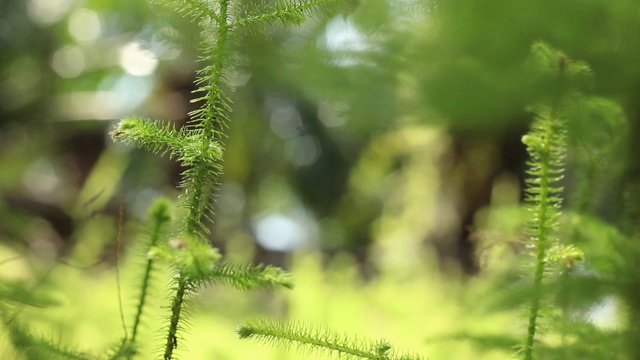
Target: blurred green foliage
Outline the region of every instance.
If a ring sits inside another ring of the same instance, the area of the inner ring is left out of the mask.
[[[639,352],[623,341],[640,313],[636,267],[630,265],[637,254],[640,164],[637,160],[640,125],[640,10],[635,0],[543,1],[403,1],[353,0],[350,11],[325,21],[310,21],[293,30],[276,27],[268,34],[252,34],[238,42],[241,65],[232,81],[237,87],[219,196],[212,239],[230,259],[264,261],[291,268],[298,287],[292,293],[247,295],[210,288],[197,300],[186,355],[194,359],[294,359],[303,356],[236,340],[232,330],[237,323],[260,313],[298,319],[373,338],[384,338],[406,350],[424,353],[432,359],[507,359],[520,334],[519,301],[481,306],[501,294],[498,279],[511,279],[516,271],[514,255],[521,251],[520,231],[526,215],[518,205],[524,160],[520,138],[531,118],[526,108],[558,91],[558,84],[530,64],[531,45],[540,39],[589,65],[593,77],[582,84],[590,98],[568,120],[570,151],[565,188],[568,208],[576,211],[565,218],[566,235],[584,250],[589,271],[598,272],[562,285],[579,295],[564,309],[587,325],[566,324],[569,329],[549,336],[556,347],[544,359],[582,354],[570,336],[583,340],[585,346],[602,341],[601,358],[620,345],[629,359]],[[181,169],[168,160],[112,143],[105,137],[111,122],[131,113],[184,123],[194,78],[197,29],[192,23],[142,1],[4,0],[0,5],[0,254],[2,279],[18,282],[57,300],[59,306],[20,309],[21,317],[46,337],[69,339],[81,349],[101,349],[120,334],[114,272],[119,193],[125,195],[123,289],[136,281],[134,250],[139,224],[151,200],[159,194],[174,196]],[[13,359],[12,350],[0,350],[0,358]],[[6,349],[6,331],[0,334],[0,349]],[[612,314],[595,315],[600,308],[614,309]],[[480,271],[470,279],[459,273]]]

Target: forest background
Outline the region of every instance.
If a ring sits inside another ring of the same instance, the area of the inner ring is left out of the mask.
[[[292,272],[297,286],[294,291],[248,294],[210,287],[197,297],[184,357],[192,359],[305,359],[307,355],[239,340],[233,332],[237,324],[257,316],[289,318],[375,339],[385,338],[398,347],[436,359],[509,359],[511,344],[480,350],[477,339],[518,337],[526,331],[519,309],[491,307],[498,279],[518,274],[525,210],[521,207],[527,155],[521,140],[533,117],[529,108],[558,89],[530,69],[531,47],[540,40],[589,65],[592,73],[583,86],[600,101],[585,121],[567,130],[591,142],[593,151],[610,148],[596,185],[584,186],[584,174],[569,169],[565,189],[574,195],[566,204],[599,218],[625,233],[636,234],[638,209],[619,206],[638,200],[638,142],[640,71],[640,6],[633,1],[526,1],[515,4],[483,3],[479,1],[362,1],[350,1],[346,9],[326,19],[312,19],[295,28],[279,27],[241,39],[233,109],[211,241],[230,259],[278,265]],[[0,254],[2,277],[46,289],[62,305],[26,315],[42,334],[70,339],[81,348],[107,346],[121,329],[117,281],[127,304],[127,286],[136,280],[134,244],[149,203],[160,194],[175,199],[182,169],[170,160],[112,142],[107,133],[118,119],[133,113],[183,124],[190,109],[198,44],[196,24],[144,1],[6,0],[0,5]],[[595,298],[581,314],[600,329],[614,329],[627,323],[614,295]],[[14,356],[11,350],[0,350],[2,359]],[[120,228],[122,245],[115,241]]]

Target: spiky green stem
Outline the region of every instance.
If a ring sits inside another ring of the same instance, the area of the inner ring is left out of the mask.
[[[210,75],[206,88],[207,92],[204,105],[205,107],[204,118],[202,119],[203,131],[201,151],[202,156],[200,161],[196,165],[196,170],[195,175],[192,180],[195,186],[189,188],[194,192],[190,196],[188,205],[189,215],[185,226],[187,233],[195,235],[198,234],[198,225],[202,223],[202,215],[200,210],[202,207],[205,184],[203,180],[207,175],[207,171],[210,171],[207,160],[209,156],[211,142],[215,135],[214,126],[216,122],[224,122],[224,119],[219,116],[220,112],[226,108],[221,87],[222,82],[224,58],[228,40],[230,26],[228,22],[228,6],[229,0],[219,0],[219,16],[214,19],[218,24],[218,29],[215,48],[213,51],[212,64],[208,68]]]
[[[211,150],[210,146],[216,133],[214,127],[216,122],[223,122],[224,118],[219,116],[221,111],[225,111],[225,106],[221,87],[222,83],[224,56],[229,34],[228,13],[228,6],[229,0],[219,0],[219,15],[213,19],[218,22],[217,38],[211,65],[206,68],[209,72],[209,79],[206,86],[207,92],[204,105],[205,109],[204,117],[200,119],[203,132],[202,136],[201,157],[196,163],[194,176],[190,180],[194,185],[186,187],[191,190],[188,200],[188,214],[185,226],[186,233],[193,235],[200,235],[199,228],[202,223],[202,210],[206,184],[204,180],[207,176],[212,176],[206,172],[210,171],[208,157]],[[176,291],[172,305],[171,321],[166,340],[164,359],[171,360],[177,344],[177,332],[189,280],[182,271],[178,278]]]
[[[546,161],[542,161],[540,171],[541,171],[540,182],[539,206],[537,207],[535,228],[536,230],[534,237],[535,246],[537,250],[536,255],[534,278],[534,292],[530,310],[526,343],[525,360],[531,360],[533,357],[533,347],[537,326],[537,320],[540,307],[540,301],[542,281],[544,275],[547,237],[547,214],[549,179],[549,163]],[[548,149],[550,145],[548,136],[545,140],[544,146]]]
[[[173,353],[178,345],[178,336],[177,338],[178,325],[180,321],[182,309],[185,301],[186,290],[188,282],[185,278],[185,276],[181,274],[177,281],[176,293],[173,300],[171,308],[171,312],[170,325],[168,330],[168,334],[166,339],[165,350],[163,358],[165,360],[169,360],[173,359]]]
[[[161,239],[165,227],[171,220],[169,213],[169,205],[168,201],[159,198],[151,207],[149,211],[151,226],[149,237],[148,247],[144,251],[148,252],[158,244]],[[154,267],[154,258],[148,255],[139,297],[139,299],[132,329],[132,334],[129,343],[135,346],[139,327],[149,291],[151,275]],[[130,359],[134,354],[129,354],[127,358]]]
[[[300,325],[290,325],[278,322],[259,321],[246,324],[238,328],[237,333],[241,339],[258,338],[270,343],[294,343],[334,352],[340,356],[355,357],[372,360],[421,360],[422,357],[403,354],[394,354],[390,351],[391,345],[383,341],[369,344],[351,340],[328,333],[311,330]]]
[[[556,114],[557,104],[553,104],[548,113],[542,113],[534,123],[531,137],[523,139],[532,157],[530,173],[535,177],[527,181],[530,186],[527,190],[529,194],[528,200],[532,202],[533,218],[530,236],[534,247],[536,251],[535,256],[533,283],[533,293],[529,313],[524,355],[524,360],[532,360],[535,337],[537,331],[539,314],[541,306],[542,286],[544,275],[547,268],[547,250],[552,237],[551,232],[555,230],[557,226],[558,209],[561,200],[558,194],[560,189],[553,187],[553,183],[561,178],[563,153],[562,144],[562,128]]]
[[[147,262],[143,279],[141,289],[140,296],[132,329],[132,333],[130,341],[131,343],[135,344],[139,326],[144,307],[146,303],[146,298],[148,294],[148,290],[150,281],[150,276],[154,263],[153,259],[149,259]]]

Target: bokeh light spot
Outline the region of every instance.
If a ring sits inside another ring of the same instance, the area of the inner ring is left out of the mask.
[[[298,111],[292,106],[287,106],[285,107],[281,107],[272,112],[270,119],[270,126],[273,133],[281,139],[290,139],[298,136],[302,128],[302,118]]]
[[[273,251],[289,252],[304,247],[312,242],[309,232],[304,223],[299,219],[279,213],[265,214],[257,218],[254,222],[254,226],[257,242],[266,249]]]
[[[100,19],[97,13],[91,10],[85,8],[81,8],[72,13],[69,18],[68,27],[69,34],[78,41],[92,41],[98,38],[102,32]]]
[[[131,42],[121,47],[119,54],[119,65],[128,73],[135,76],[144,76],[151,75],[157,67],[159,61],[155,55],[149,50],[142,49],[139,43]]]
[[[300,136],[289,141],[287,145],[286,154],[289,161],[296,166],[308,166],[314,164],[320,156],[320,149],[314,136],[306,135],[304,136]]]
[[[85,68],[85,58],[81,49],[77,46],[67,45],[55,52],[52,57],[51,64],[54,71],[60,76],[64,78],[72,78],[81,74]]]
[[[27,5],[27,11],[29,16],[35,22],[44,25],[49,25],[55,23],[63,18],[73,3],[73,0],[30,0]]]

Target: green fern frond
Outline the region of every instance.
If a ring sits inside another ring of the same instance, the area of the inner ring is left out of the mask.
[[[201,103],[201,107],[189,114],[191,118],[189,125],[191,131],[202,139],[199,149],[199,158],[194,161],[192,167],[184,173],[184,180],[181,186],[185,189],[184,200],[184,205],[188,211],[185,220],[184,230],[190,234],[196,234],[207,230],[204,221],[213,211],[213,204],[212,197],[218,185],[217,179],[222,170],[219,162],[213,163],[208,160],[214,157],[211,152],[222,154],[222,146],[212,150],[210,144],[223,139],[222,131],[227,125],[230,109],[230,100],[223,90],[223,86],[228,85],[225,80],[225,72],[230,71],[231,61],[229,60],[230,36],[228,0],[222,0],[218,2],[217,19],[215,26],[213,44],[204,44],[202,61],[206,64],[198,73],[196,83],[199,87],[195,92],[204,94],[192,101]]]
[[[202,25],[206,25],[210,19],[217,19],[216,7],[215,6],[217,3],[205,0],[146,0],[150,3],[168,7],[174,10],[183,17],[190,19],[199,19]]]
[[[196,74],[194,97],[191,102],[200,106],[189,113],[190,120],[184,128],[177,130],[172,126],[136,117],[124,118],[111,133],[113,138],[169,157],[178,161],[187,168],[182,174],[180,188],[184,190],[181,196],[181,206],[185,209],[178,238],[167,243],[151,242],[134,329],[137,329],[145,301],[148,276],[155,260],[163,260],[171,264],[175,273],[172,282],[173,292],[163,354],[165,360],[173,360],[180,332],[184,325],[185,305],[190,295],[206,283],[220,283],[244,289],[253,289],[274,286],[293,287],[288,275],[280,269],[267,266],[247,267],[231,264],[216,264],[221,255],[205,241],[213,211],[213,201],[222,169],[221,163],[224,151],[223,143],[231,110],[231,100],[227,93],[234,90],[231,80],[237,60],[233,51],[236,27],[259,22],[277,22],[299,24],[314,8],[328,9],[337,4],[339,0],[313,0],[306,2],[284,1],[270,7],[264,4],[257,6],[254,10],[267,12],[263,14],[244,12],[246,21],[239,18],[230,0],[149,0],[153,3],[168,5],[182,15],[196,20],[201,27],[201,55],[198,61],[203,64]],[[165,221],[152,217],[152,223],[159,224]],[[135,331],[131,343],[135,346]]]
[[[423,358],[415,355],[397,354],[391,350],[391,345],[383,341],[373,343],[365,341],[350,339],[345,336],[336,335],[324,330],[316,329],[297,323],[292,324],[276,321],[258,320],[244,324],[237,329],[237,333],[240,339],[250,339],[255,338],[274,346],[287,346],[294,344],[302,348],[310,348],[331,353],[341,358],[355,358],[377,360],[418,360]]]
[[[292,290],[294,286],[291,276],[282,269],[268,265],[259,265],[255,266],[226,263],[221,264],[216,264],[210,277],[207,282],[218,284],[222,284],[244,290],[251,290],[275,287],[276,286],[281,286]]]
[[[164,1],[154,0],[153,3],[169,5],[184,15],[202,18],[202,43],[199,61],[204,64],[197,72],[195,96],[192,102],[200,104],[199,108],[189,112],[190,120],[184,130],[176,131],[174,127],[164,126],[157,122],[134,117],[127,118],[121,121],[111,133],[113,138],[128,143],[134,143],[141,147],[162,154],[167,154],[188,168],[183,174],[183,179],[180,186],[184,191],[182,198],[182,205],[187,211],[183,218],[183,231],[188,234],[199,236],[208,232],[207,224],[213,211],[213,198],[222,169],[220,164],[224,149],[222,145],[231,110],[231,100],[226,91],[233,91],[231,79],[236,61],[233,46],[236,28],[258,22],[265,23],[279,21],[286,24],[298,24],[312,13],[337,8],[338,0],[314,0],[301,2],[288,0],[271,4],[262,3],[251,10],[239,10],[240,16],[234,16],[231,0],[205,1],[192,0]]]
[[[171,158],[177,158],[180,153],[180,149],[187,144],[180,131],[176,130],[174,124],[162,124],[161,122],[135,116],[122,119],[113,129],[110,134],[113,139],[127,144],[134,145],[158,154],[162,156],[168,153]]]
[[[128,117],[120,121],[110,133],[114,140],[118,140],[126,144],[133,144],[162,156],[168,154],[170,158],[176,159],[185,166],[191,166],[201,159],[202,138],[197,134],[187,131],[180,131],[175,129],[175,125],[171,124],[163,125],[161,122],[137,117]],[[220,145],[214,141],[210,141],[208,145],[209,149],[206,161],[212,163],[220,161],[222,157],[222,151]]]
[[[316,0],[302,1],[283,0],[274,2],[267,2],[263,1],[259,3],[248,5],[240,9],[238,18],[231,24],[235,28],[248,28],[254,31],[264,29],[268,26],[278,22],[284,25],[299,25],[310,16],[321,12],[330,13],[334,13],[343,1],[337,0]]]

